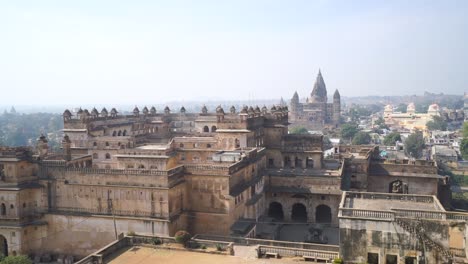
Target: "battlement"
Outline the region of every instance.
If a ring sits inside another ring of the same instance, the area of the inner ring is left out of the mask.
[[[9,159],[24,160],[28,160],[28,161],[32,160],[32,151],[30,147],[11,147],[1,146],[0,149],[0,160],[3,159]]]

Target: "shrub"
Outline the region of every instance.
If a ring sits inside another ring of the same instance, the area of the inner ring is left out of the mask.
[[[176,232],[175,237],[176,242],[184,245],[184,247],[191,238],[191,235],[187,232],[182,230]]]
[[[1,262],[3,264],[30,264],[34,263],[26,256],[21,255],[17,256],[8,256],[4,258]]]
[[[154,245],[158,245],[162,244],[162,240],[160,238],[156,237],[154,238],[152,238],[152,244]]]
[[[333,264],[342,264],[343,262],[344,261],[340,258],[336,258],[333,260]]]
[[[206,245],[202,245],[202,247],[201,248],[205,250],[206,249],[207,249]]]
[[[222,245],[220,244],[216,244],[216,247],[217,251],[223,251]]]
[[[134,236],[137,234],[133,231],[131,230],[127,232],[127,235],[130,236]]]

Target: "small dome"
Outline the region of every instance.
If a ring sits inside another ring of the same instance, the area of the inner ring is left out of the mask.
[[[260,113],[261,111],[259,107],[257,105],[254,110],[256,114],[257,113]]]
[[[244,106],[241,111],[242,114],[247,114],[248,110],[248,107],[246,106]]]
[[[63,114],[64,117],[71,117],[72,116],[71,112],[67,109],[66,109]]]
[[[206,106],[207,105],[203,105],[202,110],[201,110],[203,114],[207,114],[208,112],[208,110]]]
[[[233,106],[231,106],[230,111],[231,114],[235,114],[236,112],[236,108]]]
[[[181,113],[186,113],[186,110],[184,106],[182,106],[180,110]]]
[[[115,115],[116,114],[119,112],[114,108],[111,109],[111,114]]]
[[[77,114],[82,114],[83,112],[82,108],[80,107],[78,111],[77,110]]]
[[[216,113],[220,114],[224,114],[224,111],[222,107],[221,106],[220,104],[216,109]]]
[[[148,108],[145,106],[142,111],[144,115],[147,115],[149,112]]]
[[[165,114],[169,114],[170,113],[170,109],[167,105],[164,109]]]
[[[137,106],[135,106],[134,110],[133,108],[133,113],[136,114],[138,114],[140,112]]]
[[[271,108],[271,112],[273,112],[277,111],[276,105],[275,107],[274,104]]]
[[[91,115],[94,116],[98,116],[99,114],[96,108],[93,108],[91,112]]]
[[[393,111],[393,106],[389,104],[384,107],[384,111],[388,112],[389,110],[389,112]]]
[[[156,109],[153,105],[150,110],[150,112],[152,115],[156,114]]]

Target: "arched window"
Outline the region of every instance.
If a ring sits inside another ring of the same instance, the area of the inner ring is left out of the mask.
[[[120,130],[119,129],[118,136],[122,136],[122,131]]]
[[[203,131],[204,132],[209,132],[209,127],[208,126],[204,126]]]
[[[115,137],[116,135],[116,131],[113,131],[112,136]]]
[[[23,208],[26,208],[26,203],[23,203]]]
[[[106,147],[109,147],[109,142],[105,142]]]
[[[182,144],[181,142],[179,145],[180,148],[183,148],[184,146],[183,142]]]
[[[0,207],[0,215],[6,215],[6,207],[4,203],[2,203]]]
[[[98,159],[98,153],[93,153],[93,159]]]
[[[93,142],[93,147],[97,147],[97,142]]]
[[[14,205],[12,204],[10,204],[10,209],[14,209]]]
[[[126,136],[127,135],[127,131],[125,129],[123,132],[123,136]]]
[[[144,169],[146,167],[142,164],[141,164],[137,167],[140,169]]]
[[[206,146],[207,148],[211,148],[211,144],[208,143]]]
[[[216,132],[217,128],[216,126],[212,126],[211,131],[212,132]]]
[[[110,159],[111,157],[112,156],[108,153],[106,153],[105,156],[106,159]]]

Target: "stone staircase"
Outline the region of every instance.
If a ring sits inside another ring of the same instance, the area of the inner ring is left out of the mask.
[[[430,237],[426,235],[424,228],[423,228],[420,220],[411,220],[399,218],[395,218],[395,222],[406,231],[410,233],[411,234],[416,235],[419,240],[423,242],[425,246],[429,249],[434,249],[439,252],[443,254],[444,256],[450,260],[452,260],[454,256],[452,252],[439,244],[433,241]]]

